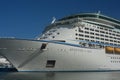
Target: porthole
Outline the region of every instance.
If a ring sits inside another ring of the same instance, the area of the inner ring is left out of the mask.
[[[58,32],[57,34],[59,35],[61,33]]]
[[[76,39],[78,39],[77,36]]]
[[[52,36],[52,38],[55,38],[55,36]]]
[[[79,34],[76,33],[75,35],[77,36]]]

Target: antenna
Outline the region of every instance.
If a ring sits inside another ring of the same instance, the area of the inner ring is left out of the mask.
[[[101,12],[99,10],[97,13],[97,17],[98,19]]]
[[[100,14],[102,12],[100,11],[99,10],[97,14]]]
[[[52,25],[56,20],[56,18],[55,17],[51,18],[53,19],[51,23]]]

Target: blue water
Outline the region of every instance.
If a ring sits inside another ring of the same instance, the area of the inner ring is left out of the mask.
[[[120,72],[0,72],[0,80],[120,80]]]

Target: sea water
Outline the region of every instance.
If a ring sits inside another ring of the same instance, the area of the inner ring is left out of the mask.
[[[0,80],[120,80],[120,72],[0,72]]]

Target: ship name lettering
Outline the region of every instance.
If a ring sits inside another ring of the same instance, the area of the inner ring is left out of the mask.
[[[37,49],[35,48],[19,48],[16,50],[21,51],[32,51]]]

